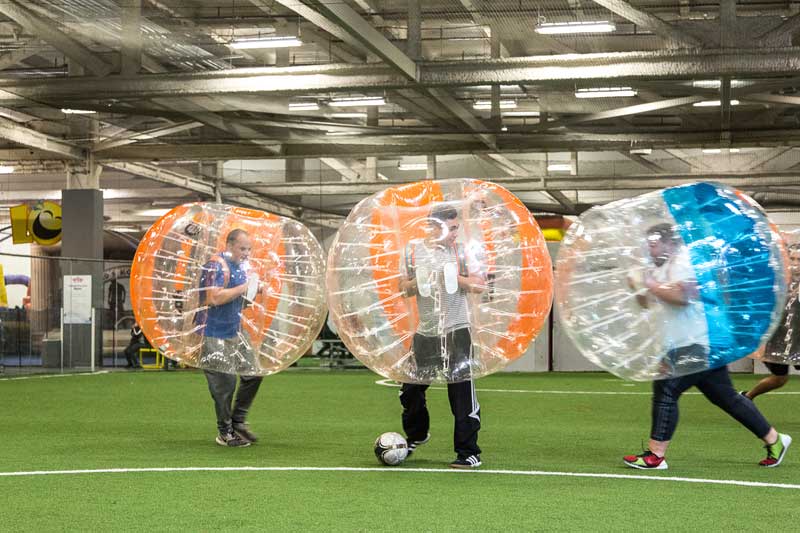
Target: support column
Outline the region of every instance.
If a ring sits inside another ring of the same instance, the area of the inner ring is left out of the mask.
[[[427,155],[427,163],[426,180],[436,180],[437,178],[436,155]]]
[[[64,325],[64,351],[65,367],[89,367],[93,356],[97,367],[102,365],[102,348],[103,274],[103,195],[100,189],[62,189],[62,237],[61,256],[85,259],[80,261],[61,260],[62,283],[64,275],[92,275],[92,306],[95,310],[95,354],[91,354],[91,325]]]
[[[365,172],[362,179],[373,182],[377,180],[378,157],[367,157],[365,163]],[[379,125],[379,109],[377,106],[367,107],[367,126],[376,127]]]

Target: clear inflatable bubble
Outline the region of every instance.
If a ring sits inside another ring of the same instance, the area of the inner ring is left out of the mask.
[[[556,300],[564,328],[585,357],[597,365],[621,377],[636,380],[657,380],[724,366],[755,351],[767,339],[783,309],[786,296],[785,250],[776,228],[770,224],[762,210],[745,194],[722,185],[699,183],[663,190],[589,209],[570,228],[559,251],[557,263]]]
[[[321,246],[307,228],[297,221],[255,210],[211,203],[193,203],[176,207],[156,222],[143,237],[135,256],[131,276],[131,294],[134,314],[149,341],[169,358],[195,367],[242,375],[268,375],[282,370],[304,355],[321,329],[325,315],[324,262]]]
[[[776,329],[765,346],[762,359],[769,362],[787,364],[800,365],[800,234],[800,230],[781,232],[787,248],[790,277],[788,296],[783,312]]]
[[[405,383],[459,382],[493,373],[522,355],[543,324],[550,310],[552,291],[552,266],[540,229],[525,206],[507,190],[492,183],[465,179],[419,182],[391,188],[360,201],[342,225],[329,251],[327,274],[329,310],[340,336],[352,353],[369,368],[386,377]]]

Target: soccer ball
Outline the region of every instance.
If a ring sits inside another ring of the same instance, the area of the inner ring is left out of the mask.
[[[396,466],[403,462],[406,458],[408,454],[408,448],[406,440],[403,436],[395,432],[387,432],[379,436],[376,440],[374,446],[374,452],[379,461],[383,464],[389,466]]]

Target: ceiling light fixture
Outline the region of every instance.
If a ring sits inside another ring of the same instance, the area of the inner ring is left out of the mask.
[[[572,165],[569,163],[552,163],[547,166],[547,170],[551,172],[568,172],[572,170]]]
[[[308,102],[296,102],[288,104],[289,110],[294,111],[316,111],[320,109],[318,103],[310,101]]]
[[[427,163],[399,163],[397,169],[403,171],[412,171],[427,170]]]
[[[491,110],[492,106],[490,100],[476,100],[473,105],[473,109],[480,110]],[[512,100],[499,100],[499,109],[515,109],[517,105],[516,101]]]
[[[339,113],[332,113],[331,116],[333,118],[344,118],[348,119],[353,118],[367,118],[367,113],[361,112],[343,112]]]
[[[569,22],[547,23],[540,23],[535,29],[536,33],[549,35],[558,34],[598,33],[608,33],[616,31],[616,26],[612,23],[608,21],[588,21],[584,22]]]
[[[705,100],[707,101],[702,101],[694,103],[693,104],[694,107],[709,107],[720,106],[721,102],[718,100]],[[730,105],[733,106],[739,105],[739,100],[732,99],[730,101]]]
[[[172,209],[166,208],[162,209],[147,209],[136,211],[134,214],[138,216],[147,217],[159,217],[163,216]]]
[[[335,107],[348,107],[371,106],[382,106],[386,104],[384,97],[347,97],[345,98],[335,98],[330,101],[329,105]]]
[[[15,169],[15,167],[14,166],[4,165],[0,165],[0,174],[9,174],[14,173]]]
[[[298,47],[304,43],[297,37],[293,36],[278,36],[276,37],[268,37],[246,38],[238,39],[233,41],[228,45],[235,49],[262,49],[277,48]]]
[[[537,111],[510,111],[502,113],[502,117],[539,117],[541,112]]]
[[[344,136],[355,135],[359,134],[356,132],[331,130],[326,132],[327,137],[328,136]]]
[[[72,109],[68,108],[63,108],[62,107],[61,112],[65,114],[95,114],[98,112],[91,110]]]
[[[628,151],[632,155],[650,155],[652,152],[652,148],[633,148]]]
[[[629,87],[609,87],[607,88],[585,88],[576,90],[575,95],[576,98],[600,98],[623,97],[632,97],[638,95],[637,91]]]

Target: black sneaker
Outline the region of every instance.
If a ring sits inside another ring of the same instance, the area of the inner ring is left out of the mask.
[[[418,446],[422,445],[430,441],[430,433],[428,433],[424,439],[420,440],[407,440],[407,446],[408,452],[407,456],[411,456]]]
[[[225,434],[219,434],[216,438],[216,443],[222,446],[233,447],[248,447],[251,443],[241,438],[232,432]]]
[[[258,437],[250,431],[249,425],[246,423],[234,423],[232,427],[235,434],[242,439],[252,443],[258,442]]]
[[[482,463],[479,455],[472,455],[467,457],[463,457],[459,456],[449,465],[451,468],[464,469],[479,468],[482,464]]]

